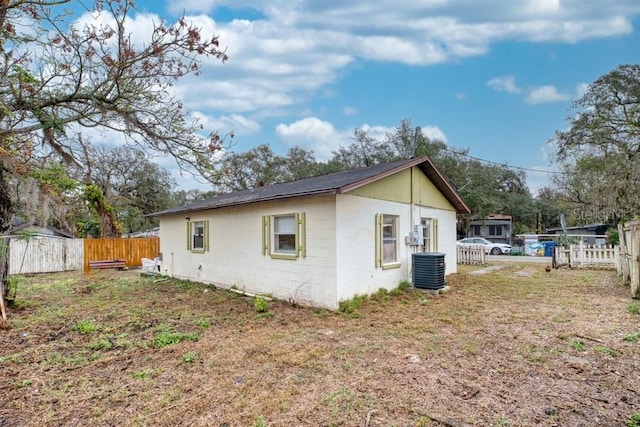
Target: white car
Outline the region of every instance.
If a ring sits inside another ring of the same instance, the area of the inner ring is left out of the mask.
[[[476,237],[466,238],[457,241],[457,245],[462,246],[476,246],[483,245],[485,248],[485,253],[493,255],[498,255],[511,252],[511,247],[509,244],[499,243],[495,243],[488,240],[484,238]]]

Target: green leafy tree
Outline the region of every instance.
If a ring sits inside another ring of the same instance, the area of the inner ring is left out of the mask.
[[[307,178],[320,175],[326,173],[324,164],[316,161],[313,151],[308,151],[296,146],[289,149],[284,159],[285,167],[285,177],[287,181]]]
[[[574,204],[584,211],[600,212],[602,217],[615,224],[628,214],[638,213],[640,206],[640,199],[636,196],[640,190],[640,65],[633,64],[620,66],[599,78],[589,86],[584,95],[574,102],[572,114],[569,119],[570,126],[568,130],[558,131],[552,142],[557,146],[557,158],[565,173],[554,180],[555,185],[565,196],[565,200]]]
[[[162,169],[150,160],[146,153],[138,149],[126,146],[109,148],[104,146],[88,147],[87,151],[88,157],[82,160],[84,178],[85,182],[96,184],[113,207],[124,232],[140,231],[156,224],[145,215],[165,209],[171,206],[172,197],[171,190],[175,184],[168,171]]]
[[[220,174],[219,186],[223,192],[238,191],[275,183],[285,181],[287,177],[284,158],[274,153],[268,144],[263,144],[243,153],[235,153],[229,152],[219,162]]]
[[[328,163],[328,167],[331,172],[339,170],[352,169],[372,166],[373,165],[387,162],[398,159],[392,148],[384,141],[380,141],[368,135],[366,131],[356,129],[352,138],[352,143],[346,147],[340,147],[333,152],[333,156]]]

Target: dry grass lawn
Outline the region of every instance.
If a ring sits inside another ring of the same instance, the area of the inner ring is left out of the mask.
[[[19,284],[17,304],[10,309],[10,329],[0,331],[0,426],[468,426],[625,426],[640,416],[640,308],[612,272],[559,270],[546,273],[543,265],[516,264],[481,275],[473,275],[469,266],[447,279],[451,292],[433,297],[418,291],[379,292],[374,298],[355,302],[339,312],[297,307],[281,301],[270,301],[267,313],[257,313],[254,299],[211,287],[174,280],[157,281],[139,276],[138,272],[100,272],[87,276],[65,273],[23,278]]]

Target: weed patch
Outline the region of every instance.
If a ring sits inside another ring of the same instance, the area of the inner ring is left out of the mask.
[[[585,349],[585,344],[583,340],[581,339],[574,339],[571,344],[571,347],[576,350],[580,351],[584,351]]]
[[[132,377],[136,379],[146,380],[157,374],[157,373],[154,369],[150,368],[145,368],[145,369],[132,373]]]
[[[182,356],[182,362],[185,363],[192,363],[196,362],[199,358],[199,357],[198,353],[191,351]]]
[[[99,330],[99,326],[91,320],[85,319],[80,319],[72,326],[72,330],[76,331],[82,334],[89,334],[95,332]]]
[[[367,297],[363,295],[357,295],[352,298],[353,299],[341,301],[339,304],[339,311],[343,313],[353,315],[357,314],[357,310],[361,308],[364,302],[366,301]]]
[[[265,418],[261,415],[257,417],[256,418],[254,422],[253,421],[252,427],[266,427],[267,425]]]
[[[200,337],[198,333],[183,333],[177,332],[163,331],[156,335],[154,340],[154,344],[156,348],[161,348],[184,341],[197,341]]]
[[[611,357],[615,357],[618,355],[616,351],[610,348],[602,346],[597,346],[593,348],[595,349],[594,350],[600,353],[607,355]]]
[[[113,348],[113,343],[109,340],[105,338],[101,338],[97,340],[90,343],[89,343],[87,347],[93,350],[99,351],[100,350],[108,350],[112,348]]]
[[[629,313],[637,315],[638,314],[640,314],[640,302],[632,302],[627,305],[627,309]]]

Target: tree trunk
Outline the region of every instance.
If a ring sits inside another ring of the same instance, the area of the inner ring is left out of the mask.
[[[5,181],[5,172],[4,168],[0,164],[0,235],[4,234],[10,228],[12,216],[12,205],[11,200],[9,194],[7,190],[8,187]]]
[[[7,191],[8,186],[6,185],[4,172],[5,172],[4,168],[0,164],[0,236],[5,235],[10,228],[12,216],[12,205],[11,200]],[[0,297],[2,300],[1,302],[3,306],[9,291],[8,272],[8,239],[0,239]]]

